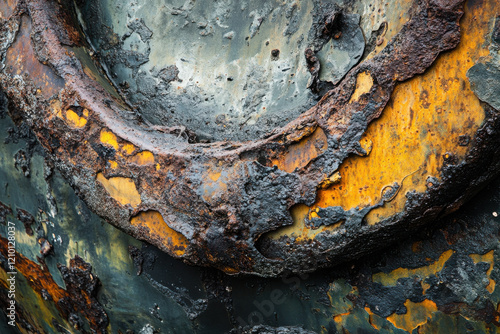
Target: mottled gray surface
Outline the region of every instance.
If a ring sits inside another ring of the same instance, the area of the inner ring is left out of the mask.
[[[351,9],[341,0],[323,2],[316,0],[300,1],[251,1],[245,0],[205,1],[189,1],[143,0],[133,1],[109,0],[103,1],[91,0],[81,7],[82,24],[106,66],[112,79],[122,90],[132,104],[136,105],[146,120],[156,125],[173,126],[184,126],[196,132],[200,140],[251,140],[262,136],[276,127],[283,126],[314,105],[320,99],[307,88],[310,77],[303,53],[308,46],[315,45],[324,25],[314,22],[329,14],[334,6],[345,11],[342,21],[341,36],[334,40],[320,40],[321,47],[326,44],[318,56],[321,62],[321,80],[336,83],[355,65],[361,60],[365,45],[359,14],[351,14],[352,10],[365,11],[361,2],[358,9]],[[368,20],[365,26],[375,23]],[[371,35],[371,26],[366,36]]]
[[[349,70],[359,62],[364,51],[365,46],[365,42],[362,30],[359,26],[360,16],[356,14],[346,15],[342,16],[342,33],[338,39],[333,38],[329,40],[317,54],[321,61],[322,70],[319,77],[323,81],[328,81],[337,84],[345,75]]]
[[[467,72],[467,78],[468,76],[473,91],[480,100],[489,104],[496,109],[500,111],[500,17],[498,17],[495,23],[495,27],[488,38],[492,41],[489,48],[490,55],[471,67]]]
[[[467,75],[471,84],[471,88],[479,99],[489,104],[496,109],[500,109],[500,70],[491,63],[478,63],[468,70]]]

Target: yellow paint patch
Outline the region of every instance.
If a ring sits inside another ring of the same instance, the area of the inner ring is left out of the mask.
[[[116,161],[108,160],[108,164],[109,163],[111,168],[114,169],[118,168],[118,163]]]
[[[116,150],[118,150],[119,147],[116,135],[110,131],[103,129],[100,133],[100,141],[104,144],[112,147]]]
[[[159,163],[157,163],[155,167],[157,171],[160,170],[161,167]]]
[[[296,168],[300,168],[304,167],[312,160],[324,152],[325,152],[328,146],[327,142],[327,138],[323,130],[318,127],[312,134],[289,146],[288,151],[281,156],[273,160],[272,164],[277,166],[280,169],[289,173],[293,172]]]
[[[496,285],[495,280],[491,279],[490,275],[493,269],[494,263],[494,250],[492,250],[487,253],[483,255],[477,254],[471,254],[469,255],[472,259],[475,264],[482,262],[488,263],[490,266],[486,273],[486,274],[489,279],[489,283],[487,287],[486,288],[489,293],[493,293]]]
[[[134,208],[141,204],[141,199],[134,182],[132,179],[123,177],[111,177],[110,179],[106,179],[102,173],[97,173],[97,181],[102,184],[111,197],[117,201],[122,205],[130,205]]]
[[[410,333],[416,328],[427,323],[427,321],[431,319],[433,314],[438,311],[437,306],[433,301],[427,299],[419,303],[414,303],[407,299],[404,305],[407,309],[406,314],[399,315],[394,313],[386,319],[393,324],[397,328],[405,330]]]
[[[69,109],[63,113],[60,100],[54,99],[49,103],[53,112],[58,118],[62,119],[65,123],[71,127],[76,128],[83,128],[87,124],[87,120],[89,115],[89,111],[87,109],[83,109],[81,117],[73,109]]]
[[[189,243],[185,236],[169,227],[159,212],[155,211],[146,211],[139,214],[131,219],[131,224],[136,227],[143,228],[148,238],[157,239],[163,241],[171,252],[177,256],[182,256],[185,252],[186,248]]]
[[[374,274],[372,277],[373,282],[377,282],[385,286],[395,286],[399,278],[405,278],[414,276],[418,276],[423,279],[442,270],[447,260],[453,255],[454,251],[452,250],[448,250],[441,255],[438,260],[428,266],[413,269],[403,268],[399,268],[394,270],[389,273],[384,273],[382,272]]]
[[[140,165],[154,164],[154,162],[155,162],[153,153],[148,151],[142,151],[127,159],[131,162],[135,164]]]
[[[117,151],[117,155],[125,159],[129,162],[139,165],[143,165],[154,164],[155,162],[153,153],[149,151],[143,151],[136,154],[132,156],[129,156],[137,149],[134,145],[130,143],[125,143],[120,145],[118,141],[118,137],[110,131],[103,129],[100,134],[100,141],[104,144],[113,147]]]
[[[127,155],[131,155],[136,149],[134,145],[129,143],[122,145],[122,151]]]
[[[291,215],[293,220],[293,224],[279,229],[279,230],[272,232],[266,235],[272,238],[278,238],[282,235],[286,235],[290,236],[292,235],[296,236],[303,235],[307,235],[309,229],[304,224],[305,217],[309,215],[309,206],[302,204],[298,204],[293,206],[290,210]]]
[[[364,94],[369,93],[373,85],[373,81],[372,77],[369,72],[364,71],[358,74],[356,81],[356,85],[355,90],[350,99],[349,103],[351,103],[359,100],[360,97]]]
[[[69,108],[66,112],[66,120],[68,124],[72,127],[77,128],[82,128],[87,124],[87,120],[89,113],[87,109],[83,109],[82,114],[82,116],[79,116],[76,112]]]

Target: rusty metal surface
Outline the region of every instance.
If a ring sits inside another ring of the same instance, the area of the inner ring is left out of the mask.
[[[138,239],[147,241],[172,255],[192,264],[215,267],[230,274],[245,273],[274,277],[284,271],[307,272],[357,257],[444,214],[454,211],[489,179],[496,175],[499,121],[496,111],[488,104],[461,105],[454,100],[448,108],[475,111],[468,117],[451,117],[441,120],[451,128],[437,126],[443,138],[464,138],[463,142],[454,141],[451,151],[426,153],[423,165],[406,172],[373,189],[374,197],[345,205],[328,200],[318,203],[344,176],[342,171],[355,155],[366,156],[382,145],[363,136],[371,123],[387,114],[407,85],[437,70],[436,58],[443,52],[456,48],[460,41],[460,22],[463,12],[463,1],[415,1],[408,14],[410,18],[381,50],[355,67],[312,108],[287,125],[251,142],[193,143],[194,136],[182,137],[183,128],[152,127],[142,121],[107,79],[78,29],[69,4],[61,5],[53,1],[36,0],[19,2],[8,19],[3,19],[1,51],[4,67],[0,76],[0,81],[15,109],[11,109],[12,117],[25,119],[57,167],[91,209],[112,224]],[[496,43],[494,19],[498,4],[471,1],[466,5],[470,17],[480,12],[481,23],[475,26],[472,19],[461,20],[468,34],[480,33],[484,43],[471,45],[479,50]],[[438,115],[440,104],[431,101],[434,92],[422,91],[420,95],[426,110],[431,104]],[[308,235],[304,238],[294,232],[280,236],[280,229],[302,224]],[[466,45],[446,54],[466,59],[470,53]],[[403,188],[414,176],[418,178],[413,188]],[[380,208],[388,210],[374,218],[368,215]],[[356,193],[354,186],[346,184],[350,191]],[[397,136],[404,134],[406,129],[400,129]],[[277,230],[277,235],[265,234]]]
[[[499,226],[500,180],[496,179],[472,201],[445,220],[437,220],[429,227],[379,253],[311,274],[294,275],[290,272],[279,278],[232,277],[214,269],[188,266],[146,243],[142,243],[107,224],[89,210],[50,163],[39,146],[29,158],[30,176],[26,176],[21,167],[15,168],[15,153],[30,146],[30,136],[25,124],[18,128],[0,111],[0,133],[4,134],[0,143],[0,217],[4,211],[6,225],[0,224],[1,240],[7,236],[7,223],[12,221],[16,227],[16,244],[19,273],[16,278],[16,328],[3,324],[4,314],[0,315],[0,333],[84,333],[101,332],[112,333],[148,334],[152,333],[265,333],[296,334],[361,332],[368,333],[493,333],[497,332],[500,297],[497,285],[499,274]],[[8,289],[5,263],[6,251],[2,246],[0,260],[0,307],[5,313]],[[43,256],[38,241],[42,236],[53,245],[53,251]],[[33,217],[31,237],[24,228],[27,214]],[[89,305],[80,301],[86,293],[91,296]],[[83,263],[81,259],[93,267],[70,266]]]

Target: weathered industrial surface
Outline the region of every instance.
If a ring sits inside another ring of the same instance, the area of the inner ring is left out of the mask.
[[[0,280],[1,308],[8,310],[8,233],[12,223],[16,226],[17,291],[16,326],[22,333],[125,332],[247,332],[251,333],[434,332],[452,328],[459,332],[495,332],[500,320],[496,287],[498,238],[497,213],[489,209],[468,209],[450,217],[439,231],[418,232],[454,212],[499,174],[500,152],[500,5],[498,1],[461,0],[369,1],[242,1],[214,2],[207,6],[195,1],[102,1],[0,0],[0,81],[9,109],[1,112],[0,197]],[[388,253],[327,269],[356,259],[411,233],[423,233]],[[276,279],[229,277],[219,271],[229,274],[252,274]],[[191,268],[159,252],[156,248],[189,264],[215,268]],[[491,188],[492,199],[498,200],[498,190]],[[100,217],[117,228],[101,224]]]
[[[195,128],[182,124],[153,124],[145,116],[155,117],[146,101],[133,108],[127,98],[137,97],[141,89],[154,86],[139,83],[158,76],[170,85],[186,77],[182,66],[148,69],[142,67],[157,48],[153,42],[146,54],[126,49],[124,44],[133,34],[147,44],[155,36],[142,19],[129,17],[128,33],[123,36],[110,32],[100,57],[88,42],[76,18],[83,15],[67,3],[39,0],[4,2],[2,30],[3,69],[0,80],[14,108],[11,115],[18,123],[22,119],[28,124],[58,169],[93,211],[135,238],[148,241],[174,256],[193,264],[216,267],[228,273],[249,273],[273,277],[287,270],[299,273],[335,264],[360,255],[457,208],[496,173],[498,161],[498,123],[496,110],[498,29],[498,2],[473,2],[464,7],[463,1],[416,1],[403,13],[390,34],[385,22],[372,50],[354,66],[341,78],[325,75],[321,70],[322,48],[344,34],[356,36],[354,8],[343,3],[316,8],[307,40],[298,46],[310,75],[309,88],[314,94],[331,87],[316,105],[285,125],[247,142],[198,140]],[[138,92],[120,91],[106,75],[106,68],[120,65],[128,68],[115,76],[133,71]],[[276,62],[283,54],[273,48],[268,63]],[[118,63],[107,66],[105,60],[114,55]],[[165,99],[173,99],[177,96],[165,88]],[[141,53],[146,59],[132,66],[131,59],[139,59]]]

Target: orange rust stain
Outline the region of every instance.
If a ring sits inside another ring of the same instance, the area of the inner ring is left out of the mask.
[[[217,172],[215,173],[210,173],[209,176],[210,179],[215,182],[216,181],[219,179],[222,173],[221,172]]]
[[[230,274],[234,274],[239,272],[239,270],[229,267],[225,267],[222,269],[225,273]]]
[[[36,57],[31,43],[31,19],[26,15],[22,16],[20,30],[14,42],[7,51],[5,58],[6,72],[12,75],[19,75],[28,74],[31,81],[38,87],[45,98],[48,98],[57,93],[64,88],[64,80],[60,77],[48,66],[41,63]]]
[[[414,303],[407,299],[404,305],[407,309],[406,314],[399,315],[395,313],[386,318],[388,321],[392,323],[395,327],[406,331],[410,333],[419,326],[423,325],[429,321],[432,317],[433,313],[438,312],[437,305],[433,301],[426,299],[419,303]]]
[[[104,144],[112,147],[116,150],[118,150],[119,147],[116,135],[110,131],[105,129],[102,129],[100,133],[100,141]]]
[[[487,286],[486,285],[486,289],[491,295],[494,291],[496,286],[496,282],[493,279],[489,278],[489,282]]]
[[[22,254],[16,251],[15,255],[16,263],[16,271],[24,277],[31,288],[37,295],[38,304],[36,305],[38,309],[37,314],[40,318],[34,320],[36,323],[43,322],[49,323],[54,319],[54,315],[48,311],[47,304],[52,302],[42,299],[42,292],[43,290],[51,296],[55,307],[59,310],[61,316],[68,310],[61,308],[59,301],[63,299],[73,299],[74,297],[66,290],[59,286],[57,282],[53,279],[52,275],[47,266],[33,261]],[[94,328],[98,327],[96,320],[92,311],[92,301],[88,295],[82,289],[82,295],[85,299],[86,309],[80,309],[75,311],[81,312],[86,319]],[[0,236],[0,254],[8,255],[8,240]],[[69,267],[75,267],[75,259],[70,259]],[[5,273],[5,269],[0,265],[0,273]],[[0,280],[0,285],[6,284],[1,277]],[[31,330],[25,333],[32,333]],[[102,333],[100,330],[95,333]]]
[[[325,152],[328,146],[327,142],[327,138],[323,130],[318,127],[312,134],[289,146],[287,152],[273,160],[272,159],[272,164],[277,166],[280,169],[289,173],[293,172],[296,168],[300,168],[304,167],[312,160]]]
[[[48,269],[41,265],[32,261],[20,253],[16,252],[16,270],[25,277],[29,285],[40,295],[43,288],[51,295],[55,302],[67,296],[67,292],[56,283],[54,281]],[[8,240],[0,236],[0,253],[7,254],[8,248]],[[5,271],[5,269],[0,266],[1,270]]]
[[[185,236],[171,228],[167,224],[160,213],[156,211],[147,211],[139,213],[139,214],[131,219],[131,224],[144,230],[148,238],[162,240],[167,246],[170,251],[177,256],[181,256],[184,254],[189,242]]]
[[[431,285],[427,283],[426,283],[423,281],[421,285],[422,285],[423,292],[421,293],[424,295],[426,294],[426,290],[427,292],[429,288],[430,290]]]
[[[496,285],[496,282],[492,279],[491,279],[490,275],[493,269],[494,263],[494,250],[492,250],[487,253],[483,255],[477,254],[471,254],[469,255],[472,259],[475,264],[479,263],[480,262],[484,262],[489,264],[489,268],[486,273],[487,276],[489,280],[489,283],[486,288],[489,293],[493,293]]]
[[[374,274],[372,277],[373,282],[377,282],[385,286],[395,286],[399,278],[405,278],[415,276],[419,276],[422,278],[424,278],[441,271],[448,259],[453,255],[454,251],[452,250],[448,250],[441,255],[438,260],[428,266],[413,269],[403,268],[398,268],[394,270],[389,273],[385,273],[381,272]]]
[[[467,70],[480,58],[489,54],[488,46],[484,38],[489,34],[494,17],[500,10],[500,1],[491,1],[482,3],[481,8],[467,9],[461,21],[462,40],[457,48],[439,56],[434,65],[423,74],[397,85],[388,104],[379,118],[370,124],[365,134],[372,142],[372,148],[369,156],[351,156],[342,163],[338,170],[342,176],[340,182],[330,187],[318,191],[316,202],[311,209],[341,206],[346,210],[369,207],[381,201],[384,188],[397,182],[400,188],[396,196],[381,207],[371,210],[366,217],[367,224],[372,225],[403,211],[406,201],[406,193],[411,190],[422,193],[428,189],[426,179],[430,176],[439,178],[443,167],[445,154],[453,154],[459,164],[463,161],[470,148],[458,145],[459,135],[469,135],[472,139],[484,120],[485,114],[480,102],[471,90],[466,74]],[[308,238],[312,239],[324,230],[319,229],[314,233],[309,233]]]
[[[355,90],[350,99],[349,103],[351,103],[359,100],[360,97],[364,94],[369,93],[373,85],[373,81],[372,77],[369,72],[364,71],[358,74],[356,81],[356,85]]]
[[[141,199],[134,182],[132,179],[124,177],[113,177],[106,179],[102,173],[97,173],[97,181],[102,184],[111,197],[117,201],[122,205],[130,205],[135,208],[141,204]]]
[[[337,323],[339,324],[342,323],[344,317],[350,314],[350,312],[346,312],[348,313],[344,313],[333,316],[333,320]]]

